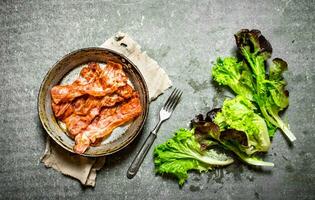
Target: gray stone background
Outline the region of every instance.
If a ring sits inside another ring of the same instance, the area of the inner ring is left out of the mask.
[[[315,2],[294,0],[238,1],[227,0],[221,1],[159,1],[141,0],[129,1],[125,0],[89,1],[80,0],[58,1],[27,0],[23,1],[2,1],[0,3],[0,108],[1,112],[0,119],[0,199],[56,199],[60,198],[93,199],[314,199],[315,167],[314,163],[315,143],[313,134],[314,128],[315,89],[314,82],[314,30]],[[202,174],[191,173],[187,183],[180,189],[176,180],[155,175],[151,151],[145,160],[137,176],[131,180],[126,179],[126,171],[128,167],[147,134],[157,121],[157,112],[170,91],[151,104],[149,116],[142,134],[129,146],[120,152],[108,157],[105,167],[98,173],[96,188],[83,188],[78,181],[46,168],[38,161],[44,150],[45,132],[41,126],[37,114],[37,96],[40,84],[48,69],[60,58],[67,53],[80,48],[99,45],[119,30],[126,32],[142,45],[143,49],[165,69],[175,85],[185,91],[184,98],[170,120],[163,124],[155,145],[170,139],[172,130],[182,127],[186,127],[189,121],[195,114],[208,111],[214,104],[219,105],[223,92],[216,89],[211,82],[210,74],[211,64],[217,57],[231,55],[235,47],[233,34],[242,28],[259,28],[274,47],[273,56],[285,59],[289,65],[289,70],[286,74],[290,96],[290,105],[283,117],[290,125],[298,140],[291,148],[279,131],[275,138],[266,159],[275,163],[275,168],[265,171],[255,170],[241,163],[234,164],[224,169]]]

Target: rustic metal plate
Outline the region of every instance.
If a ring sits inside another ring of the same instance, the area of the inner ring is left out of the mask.
[[[142,128],[147,117],[149,106],[149,96],[147,87],[143,77],[137,67],[129,60],[124,56],[118,53],[108,49],[95,47],[90,48],[86,48],[75,51],[66,55],[53,66],[46,75],[41,85],[38,97],[38,109],[39,117],[44,128],[51,138],[57,143],[68,151],[73,152],[74,140],[67,136],[67,135],[54,116],[51,106],[51,98],[50,91],[53,86],[62,83],[66,83],[74,79],[74,76],[78,76],[81,67],[89,62],[106,63],[109,61],[113,61],[122,64],[123,68],[135,90],[139,92],[141,104],[143,109],[141,115],[136,120],[122,127],[120,127],[114,130],[110,137],[106,138],[99,146],[91,147],[82,155],[84,156],[95,157],[108,155],[118,151],[125,147],[138,135]]]

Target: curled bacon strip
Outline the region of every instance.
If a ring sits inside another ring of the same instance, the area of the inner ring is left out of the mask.
[[[98,64],[94,63],[88,65],[88,69],[84,67],[80,74],[80,78],[72,84],[68,85],[60,85],[56,86],[51,89],[51,93],[52,99],[55,104],[58,104],[62,102],[66,102],[74,100],[76,98],[86,94],[93,96],[105,96],[114,92],[119,88],[127,84],[128,77],[124,73],[121,65],[113,62],[109,62],[104,70],[101,69]]]
[[[141,107],[140,100],[136,92],[133,97],[128,101],[121,104],[118,107],[114,108],[103,109],[98,118],[91,123],[87,128],[75,137],[75,144],[74,148],[75,152],[80,153],[84,153],[89,146],[94,143],[99,139],[107,136],[112,133],[115,128],[128,122],[132,120],[140,115],[142,109]]]
[[[103,69],[96,63],[90,63],[81,70],[79,78],[71,84],[54,86],[51,90],[52,102],[52,108],[56,118],[65,123],[67,128],[67,133],[70,137],[74,138],[76,143],[74,148],[75,152],[82,154],[92,145],[99,143],[102,139],[110,134],[115,128],[128,122],[139,116],[141,112],[141,106],[138,93],[127,83],[128,79],[120,64],[112,62],[108,62],[106,67]]]

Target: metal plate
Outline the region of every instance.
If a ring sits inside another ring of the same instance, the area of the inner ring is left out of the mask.
[[[141,104],[143,109],[141,114],[137,119],[130,123],[114,130],[111,136],[107,138],[98,146],[89,148],[82,156],[96,157],[111,154],[118,151],[128,145],[138,134],[143,126],[147,116],[148,110],[149,96],[147,87],[143,77],[136,66],[124,56],[111,50],[103,48],[92,47],[78,50],[66,55],[53,66],[46,75],[41,85],[38,97],[38,111],[41,122],[46,131],[50,136],[51,138],[68,151],[73,152],[74,141],[69,137],[67,135],[54,116],[51,106],[51,98],[50,91],[53,86],[73,80],[74,76],[76,76],[83,65],[89,62],[106,63],[109,61],[113,61],[122,64],[123,68],[135,90],[139,92]]]

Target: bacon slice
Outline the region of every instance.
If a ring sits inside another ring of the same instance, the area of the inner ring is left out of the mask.
[[[103,76],[105,76],[107,77],[106,84],[107,86],[112,87],[116,89],[123,86],[127,83],[128,79],[128,78],[124,72],[121,64],[109,61],[108,63],[107,61],[107,65],[105,69],[104,71],[103,69]]]
[[[80,72],[80,77],[81,77],[87,81],[86,83],[90,81],[92,81],[102,73],[102,69],[100,67],[98,63],[97,63],[91,62],[93,63],[89,63],[88,66],[84,67]],[[74,84],[76,83],[75,81]]]
[[[84,153],[92,144],[101,139],[107,136],[112,133],[115,128],[124,124],[134,119],[139,116],[142,110],[140,101],[138,93],[135,92],[132,98],[116,107],[117,108],[104,108],[101,112],[98,118],[93,121],[88,127],[75,137],[75,142],[74,151],[80,154]]]
[[[56,86],[51,89],[51,93],[52,99],[55,104],[58,104],[62,102],[66,102],[71,101],[80,96],[87,94],[94,96],[104,96],[111,93],[115,92],[118,88],[123,86],[127,84],[128,77],[126,75],[123,70],[122,65],[108,61],[107,66],[104,70],[100,69],[98,65],[89,65],[88,68],[83,68],[80,74],[82,78],[80,78],[72,84],[68,85],[60,85]]]
[[[102,69],[100,68],[99,64],[93,62],[91,63],[90,63],[80,71],[80,77],[71,84],[72,86],[79,85],[83,85],[93,81],[97,77],[102,73]],[[74,110],[72,105],[71,102],[67,102],[58,104],[56,103],[59,103],[57,99],[56,102],[52,101],[52,105],[53,113],[54,111],[56,117],[61,120],[71,115]],[[55,90],[60,86],[54,86],[51,91],[51,95],[55,97],[56,96],[56,92]],[[81,101],[79,100],[78,100],[76,101]]]
[[[133,88],[128,84],[125,85],[119,88],[116,92],[118,94],[122,97],[126,99],[130,98],[131,96],[132,98],[133,92]]]
[[[51,94],[53,102],[57,104],[64,102],[68,102],[74,100],[74,99],[83,95],[87,94],[95,96],[104,96],[112,92],[112,90],[108,88],[104,89],[102,85],[102,82],[104,82],[105,77],[101,77],[103,78],[100,78],[95,81],[82,85],[62,85],[54,86],[51,90]]]
[[[98,98],[91,96],[86,100],[84,101],[75,102],[74,110],[72,114],[68,117],[63,120],[65,123],[68,131],[68,135],[73,138],[79,133],[83,130],[88,127],[88,126],[93,120],[99,114],[102,107],[111,107],[120,102],[124,100],[124,98],[123,98],[117,94],[113,94],[113,95],[100,98]]]
[[[124,86],[119,88],[116,92],[116,93],[102,97],[98,97],[90,96],[89,97],[86,101],[79,106],[76,106],[76,108],[74,110],[75,113],[79,115],[86,115],[92,108],[99,107],[109,107],[113,106],[117,103],[129,98],[133,95],[133,88],[128,84]]]
[[[97,63],[90,63],[81,70],[79,78],[71,84],[65,85],[60,85],[56,86],[51,89],[52,103],[52,108],[54,113],[57,118],[66,124],[67,130],[67,134],[71,137],[75,139],[76,144],[74,150],[79,153],[84,153],[89,146],[97,145],[117,127],[130,121],[140,115],[142,109],[138,93],[127,83],[128,79],[123,70],[122,65],[112,62],[108,62],[106,68],[102,69]]]
[[[71,115],[74,110],[71,104],[72,103],[68,103],[56,104],[53,102],[52,103],[52,109],[55,115],[55,117],[56,117],[61,120],[64,118],[65,118]]]
[[[111,95],[102,97],[101,98],[97,97],[90,96],[86,99],[80,98],[79,100],[75,101],[74,105],[70,106],[71,111],[65,113],[63,120],[66,124],[69,136],[74,138],[76,135],[87,127],[99,113],[102,107],[111,107],[124,100],[130,98],[133,94],[133,88],[128,84],[124,86],[117,90],[117,94],[115,93]],[[69,114],[69,112],[73,112]]]
[[[86,115],[79,115],[73,114],[64,120],[65,123],[67,128],[67,132],[69,136],[73,138],[83,130],[88,127],[88,126],[93,120],[100,112],[100,108],[94,108],[90,110],[90,112]]]

